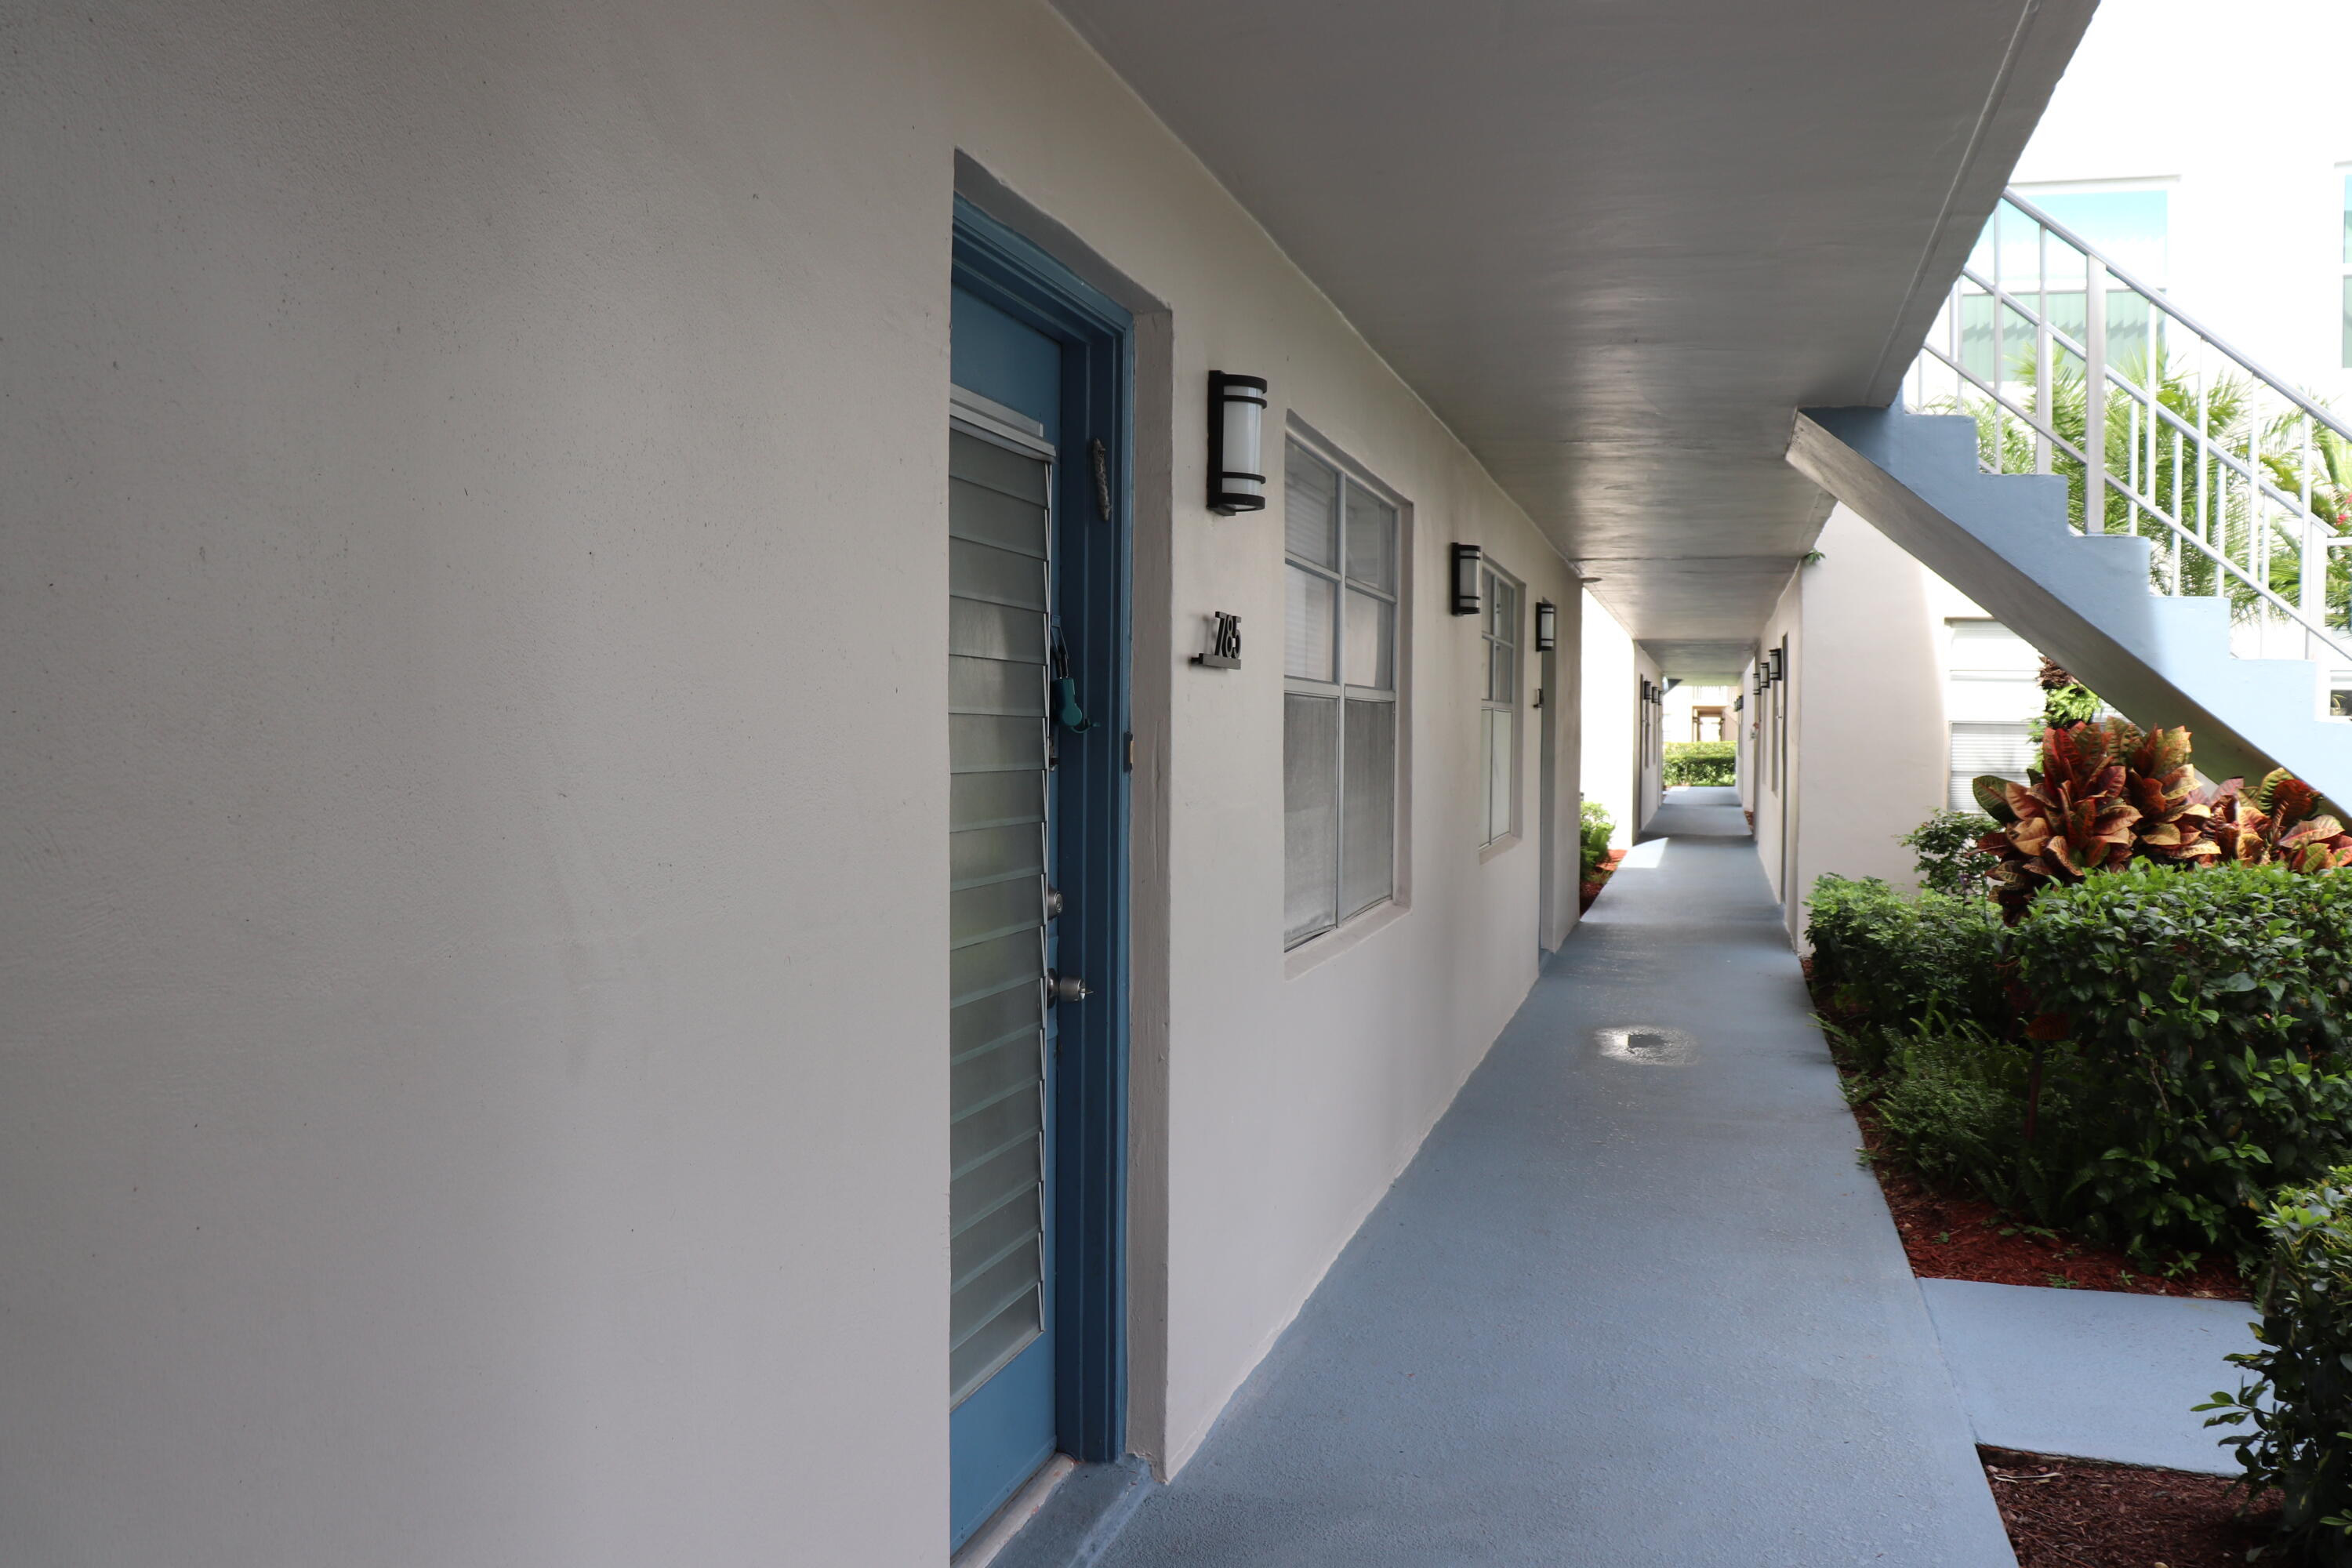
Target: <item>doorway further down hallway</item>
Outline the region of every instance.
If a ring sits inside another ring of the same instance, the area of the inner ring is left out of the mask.
[[[1176,1481],[1149,1500],[1100,1562],[1107,1567],[1463,1568],[1469,1564],[1997,1568],[2013,1561],[1927,1312],[1858,1142],[1732,790],[1677,789],[1418,1153]]]

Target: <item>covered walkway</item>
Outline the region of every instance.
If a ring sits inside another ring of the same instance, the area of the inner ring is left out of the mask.
[[[1397,1183],[1176,1482],[1150,1498],[1101,1561],[1109,1568],[1661,1565],[2001,1565],[2013,1562],[1927,1316],[1873,1180],[1855,1162],[1855,1135],[1732,790],[1678,790]]]

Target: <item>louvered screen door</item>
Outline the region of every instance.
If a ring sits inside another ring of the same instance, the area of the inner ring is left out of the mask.
[[[1052,931],[1047,910],[1051,739],[1048,713],[1051,636],[1051,449],[1013,425],[999,428],[960,416],[950,433],[950,1406],[961,1405],[1048,1330],[1044,1183],[1049,1016],[1045,994]]]

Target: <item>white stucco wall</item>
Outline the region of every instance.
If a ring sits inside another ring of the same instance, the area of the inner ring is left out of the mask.
[[[1536,676],[1541,685],[1542,710],[1535,716],[1539,748],[1549,743],[1549,789],[1559,806],[1548,844],[1548,873],[1544,885],[1542,945],[1546,952],[1559,948],[1580,919],[1581,763],[1582,752],[1583,614],[1581,591],[1571,591],[1553,600],[1556,609],[1555,647],[1549,653],[1537,655]],[[1543,787],[1546,755],[1538,750],[1538,786]]]
[[[1756,684],[1758,667],[1752,659],[1741,670],[1739,707],[1733,716],[1733,737],[1737,749],[1737,776],[1739,804],[1751,814],[1756,804],[1758,759],[1756,714],[1759,700]]]
[[[1612,844],[1623,848],[1633,844],[1640,816],[1637,798],[1638,687],[1637,653],[1632,638],[1603,605],[1586,590],[1578,591],[1581,605],[1581,773],[1584,797],[1604,805],[1613,822]]]
[[[1791,933],[1801,941],[1806,896],[1819,876],[1876,877],[1901,889],[1916,887],[1916,855],[1897,841],[1947,804],[1951,753],[1949,690],[1954,620],[1989,620],[1985,611],[1842,505],[1832,510],[1817,544],[1822,558],[1800,569],[1766,633],[1768,646],[1790,628],[1794,693],[1790,702],[1793,849]],[[1744,756],[1746,786],[1759,791],[1758,836],[1769,876],[1780,876],[1780,805],[1777,792],[1761,787],[1764,770]],[[1773,696],[1748,705],[1769,716]]]
[[[1762,667],[1771,668],[1771,652],[1787,637],[1782,679],[1749,700],[1745,714],[1752,730],[1752,814],[1757,850],[1774,897],[1783,905],[1784,923],[1792,935],[1801,927],[1789,895],[1796,876],[1793,846],[1802,832],[1796,782],[1803,773],[1803,692],[1805,567],[1793,571],[1759,637]],[[1778,729],[1786,715],[1785,745]]]
[[[1567,571],[1472,460],[1180,145],[1046,7],[1002,0],[855,6],[237,0],[194,13],[5,5],[0,388],[10,571],[0,584],[0,807],[18,855],[0,944],[0,1250],[12,1279],[0,1368],[0,1562],[346,1564],[935,1563],[944,1555],[945,1137],[943,463],[950,182],[961,148],[1170,307],[1160,358],[1144,365],[1143,500],[1140,862],[1165,1007],[1137,1021],[1134,1445],[1180,1465],[1508,1017],[1535,973],[1537,850],[1479,856],[1475,625],[1443,614],[1444,545],[1468,539],[1563,605]],[[1281,950],[1280,669],[1192,670],[1188,630],[1211,608],[1280,624],[1280,523],[1203,512],[1197,388],[1210,365],[1246,370],[1414,504],[1409,910],[1349,947],[1286,961]]]
[[[1664,738],[1662,700],[1653,700],[1649,706],[1647,728],[1637,730],[1635,829],[1644,827],[1664,799],[1663,749]],[[1639,705],[1639,681],[1647,680],[1654,694],[1662,688],[1664,679],[1661,665],[1638,644],[1634,645],[1633,669],[1637,680],[1633,700]]]
[[[2344,64],[2352,58],[2352,8],[2336,0],[2270,0],[2222,7],[2190,0],[2103,0],[2011,177],[2028,192],[2111,182],[2144,182],[2166,189],[2168,227],[2164,289],[2187,312],[2294,384],[2339,399],[2352,397],[2352,374],[2342,362],[2344,175],[2352,170],[2352,118],[2344,106]],[[2154,92],[2171,111],[2146,112]]]
[[[1877,877],[1899,888],[1916,887],[1915,853],[1895,842],[1944,804],[1949,757],[1944,702],[1948,614],[1958,613],[1966,602],[1864,519],[1841,505],[1833,510],[1816,545],[1822,558],[1801,570],[1803,658],[1796,668],[1801,726],[1794,770],[1802,821],[1796,848],[1795,894],[1801,905],[1819,876]]]

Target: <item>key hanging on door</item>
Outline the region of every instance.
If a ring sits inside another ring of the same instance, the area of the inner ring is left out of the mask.
[[[1094,728],[1077,700],[1076,680],[1069,673],[1069,656],[1060,629],[1057,624],[1051,633],[1052,718],[1060,728],[1073,733],[1083,733]]]

